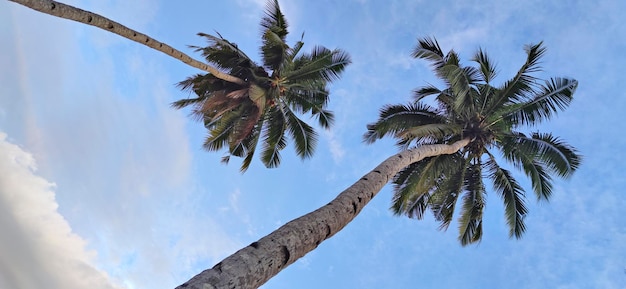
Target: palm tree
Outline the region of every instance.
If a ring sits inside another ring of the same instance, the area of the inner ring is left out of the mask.
[[[350,61],[349,55],[339,49],[331,50],[318,45],[309,53],[301,53],[304,44],[301,39],[291,48],[286,43],[288,25],[276,0],[268,1],[266,14],[261,23],[263,29],[261,53],[263,65],[258,65],[235,45],[222,37],[199,33],[209,41],[209,46],[203,48],[195,47],[205,58],[208,64],[197,61],[168,45],[97,14],[54,1],[46,0],[9,0],[41,12],[94,26],[155,49],[209,73],[195,75],[180,83],[181,88],[193,91],[198,97],[173,102],[173,108],[194,107],[192,115],[203,122],[209,133],[203,147],[210,151],[217,151],[227,146],[229,154],[221,160],[227,163],[231,156],[244,157],[240,171],[246,171],[252,161],[258,142],[262,144],[261,161],[270,168],[280,165],[280,151],[287,146],[286,131],[294,141],[297,155],[304,159],[312,156],[317,140],[317,134],[313,128],[297,116],[308,113],[317,118],[320,127],[327,129],[333,124],[333,113],[326,109],[329,98],[328,84],[337,79]]]
[[[459,220],[460,242],[464,245],[479,241],[482,235],[482,210],[484,206],[486,189],[482,181],[484,175],[493,181],[495,191],[504,199],[507,222],[511,229],[511,236],[521,237],[525,229],[523,219],[527,212],[524,202],[524,191],[509,171],[499,166],[497,156],[492,151],[497,149],[502,157],[530,177],[534,191],[540,199],[549,199],[551,192],[552,176],[569,177],[580,165],[580,157],[574,148],[548,133],[532,133],[528,136],[518,131],[521,127],[535,125],[551,117],[568,106],[578,83],[573,79],[553,78],[542,84],[531,74],[539,70],[539,60],[545,51],[541,44],[526,46],[527,59],[514,77],[498,87],[490,85],[497,71],[483,50],[479,50],[473,59],[479,67],[462,66],[456,53],[452,51],[444,55],[435,39],[424,38],[419,42],[412,56],[432,62],[434,73],[446,84],[446,89],[439,89],[431,85],[415,90],[415,102],[407,105],[392,105],[382,108],[379,120],[369,126],[364,140],[370,143],[387,135],[397,138],[401,152],[387,159],[323,207],[289,222],[271,233],[228,257],[213,267],[199,274],[177,288],[257,288],[275,275],[345,227],[382,188],[388,181],[393,180],[395,191],[391,209],[396,213],[421,218],[426,208],[430,208],[445,229],[450,224],[458,198],[462,194],[462,207]],[[426,96],[435,96],[436,107],[426,104]]]
[[[268,1],[265,17],[261,20],[262,32],[262,65],[255,63],[233,43],[218,35],[199,34],[209,40],[209,47],[195,47],[210,63],[232,75],[245,81],[243,85],[222,80],[211,74],[198,74],[180,83],[181,88],[193,91],[197,97],[178,101],[172,104],[177,108],[193,105],[193,115],[203,122],[209,133],[203,147],[210,151],[218,151],[227,145],[229,154],[222,160],[227,163],[231,156],[244,157],[241,170],[245,171],[250,164],[258,143],[262,143],[261,160],[269,168],[278,166],[280,162],[280,152],[287,144],[286,132],[294,141],[297,155],[306,158],[312,156],[317,140],[317,134],[313,128],[298,117],[299,114],[312,113],[321,127],[328,129],[333,121],[333,113],[326,109],[329,98],[328,83],[339,78],[340,74],[350,62],[348,54],[338,49],[332,50],[317,45],[310,53],[301,53],[304,44],[301,39],[291,48],[286,42],[288,25],[277,1]]]
[[[500,86],[493,86],[491,82],[496,74],[496,68],[483,50],[478,50],[472,60],[477,63],[477,67],[461,66],[458,54],[452,51],[444,55],[436,40],[426,38],[420,40],[413,53],[414,57],[430,61],[436,74],[447,86],[443,90],[430,85],[417,89],[414,94],[415,101],[407,105],[392,105],[384,107],[377,122],[369,125],[365,140],[370,143],[387,135],[395,137],[402,148],[469,139],[470,143],[454,154],[429,157],[402,169],[394,178],[394,195],[391,209],[394,213],[422,219],[427,207],[431,210],[441,229],[446,229],[450,225],[458,198],[463,197],[458,221],[459,227],[459,240],[463,246],[479,241],[482,235],[482,215],[487,191],[483,179],[489,179],[495,192],[501,196],[505,207],[505,215],[511,237],[520,238],[525,230],[524,218],[527,213],[524,190],[510,172],[499,165],[498,156],[522,171],[530,179],[533,191],[539,200],[548,200],[552,191],[552,176],[570,177],[580,164],[580,158],[575,149],[550,133],[523,133],[518,129],[536,125],[568,106],[577,85],[577,80],[562,78],[553,78],[542,84],[530,74],[539,70],[539,60],[546,51],[542,43],[526,46],[527,57],[526,62],[514,77]],[[436,108],[424,101],[427,96],[435,96]]]

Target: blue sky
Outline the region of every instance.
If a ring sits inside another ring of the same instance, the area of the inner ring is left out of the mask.
[[[360,141],[366,124],[375,120],[381,105],[408,102],[412,88],[437,82],[425,63],[408,57],[418,37],[435,36],[444,50],[455,49],[467,60],[478,47],[486,49],[499,66],[501,81],[511,76],[524,61],[523,45],[543,41],[548,49],[540,77],[567,76],[580,81],[572,106],[551,122],[531,130],[551,131],[565,139],[584,155],[583,165],[571,179],[556,181],[552,201],[538,203],[530,193],[526,235],[522,240],[509,239],[500,198],[491,193],[487,204],[482,243],[463,248],[457,243],[454,223],[448,232],[440,232],[431,216],[420,221],[394,216],[388,211],[392,187],[386,187],[349,226],[264,285],[269,288],[626,288],[626,219],[621,211],[626,207],[624,170],[626,138],[622,114],[626,109],[626,100],[622,89],[626,45],[625,2],[617,0],[583,1],[280,1],[290,25],[290,43],[297,41],[304,30],[307,47],[317,44],[348,51],[354,61],[331,88],[330,108],[337,114],[333,130],[320,132],[320,140],[314,158],[301,162],[288,146],[281,167],[268,170],[255,161],[247,173],[239,174],[237,158],[226,166],[218,163],[223,154],[202,151],[203,125],[188,119],[188,112],[170,109],[170,102],[190,96],[176,88],[174,84],[199,71],[153,50],[98,29],[35,12],[4,0],[0,5],[0,129],[0,288],[44,288],[173,288],[242,247],[254,241],[292,219],[321,206],[397,150],[390,139],[367,146]],[[66,2],[106,16],[200,58],[185,46],[206,44],[195,33],[217,31],[251,55],[256,55],[264,0],[186,1],[184,7],[173,1],[76,1]]]

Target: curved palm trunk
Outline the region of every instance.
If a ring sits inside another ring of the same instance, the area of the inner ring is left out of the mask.
[[[158,41],[146,35],[131,29],[100,15],[58,2],[49,0],[8,0],[41,12],[58,17],[72,20],[96,27],[116,34],[159,51],[177,59],[189,65],[208,72],[220,79],[230,82],[245,85],[244,81],[231,75],[224,73],[213,67],[198,61],[178,50],[164,43]]]
[[[358,181],[338,195],[335,199],[326,205],[314,211],[289,222],[268,235],[229,256],[211,269],[205,270],[177,288],[196,289],[246,289],[257,288],[266,282],[286,267],[316,248],[320,243],[334,235],[352,221],[363,208],[388,182],[397,173],[406,166],[432,156],[454,153],[469,143],[470,139],[464,139],[449,145],[440,144],[422,146],[402,152],[388,158]]]

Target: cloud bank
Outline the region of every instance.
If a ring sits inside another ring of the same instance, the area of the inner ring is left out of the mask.
[[[74,233],[65,218],[57,212],[58,205],[55,199],[54,184],[36,174],[37,167],[33,156],[16,145],[7,141],[7,135],[0,131],[0,232],[0,288],[36,289],[41,288],[60,289],[85,288],[106,289],[123,288],[114,284],[105,273],[94,267],[92,263],[96,256],[95,252],[86,250],[86,241]]]

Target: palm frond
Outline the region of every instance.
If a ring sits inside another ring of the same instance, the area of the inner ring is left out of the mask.
[[[536,79],[531,74],[540,70],[539,61],[541,57],[545,54],[545,49],[540,41],[540,43],[535,45],[527,45],[525,49],[527,57],[525,62],[513,78],[505,82],[503,86],[499,87],[497,92],[494,96],[494,99],[489,104],[485,114],[490,114],[501,109],[504,104],[515,103],[525,99],[528,93],[532,94]]]
[[[268,30],[262,35],[263,42],[261,48],[261,52],[264,65],[268,68],[275,71],[279,70],[284,63],[288,56],[288,46],[281,37],[272,31]]]
[[[229,139],[235,126],[238,117],[238,113],[229,113],[222,116],[219,120],[215,122],[209,130],[208,136],[205,139],[203,146],[203,148],[209,151],[216,151],[220,150],[223,146],[229,144]]]
[[[317,143],[317,134],[312,127],[307,124],[303,121],[298,118],[288,107],[285,107],[284,110],[287,122],[287,126],[290,134],[294,141],[297,155],[304,159],[311,157],[313,153]]]
[[[406,214],[408,217],[421,219],[426,208],[428,206],[430,194],[439,184],[444,176],[454,172],[458,170],[459,161],[461,157],[460,153],[448,155],[443,155],[427,158],[419,162],[413,164],[404,169],[395,176],[393,181],[394,185],[394,195],[391,208],[395,214]]]
[[[251,163],[257,146],[260,139],[260,135],[263,127],[263,122],[261,121],[259,125],[255,129],[253,133],[249,134],[247,138],[242,141],[242,145],[243,145],[246,151],[245,153],[245,157],[240,167],[240,171],[243,173],[248,169]]]
[[[482,166],[479,157],[476,163],[469,166],[465,175],[465,178],[463,204],[461,210],[459,221],[459,241],[463,246],[480,241],[482,234],[482,223],[483,209],[485,205],[485,199],[486,191],[482,179]]]
[[[523,136],[523,134],[512,134],[511,136],[504,138],[498,144],[504,158],[511,163],[518,169],[523,171],[530,180],[535,194],[539,200],[548,200],[552,192],[552,178],[549,173],[548,169],[543,161],[537,160],[538,152],[533,147],[521,148],[529,143],[520,144],[517,140],[518,137]]]
[[[489,159],[486,164],[489,171],[489,176],[493,183],[494,190],[501,195],[505,205],[505,214],[508,226],[509,226],[509,236],[512,237],[521,238],[525,230],[524,218],[528,212],[524,200],[524,190],[512,176],[509,171],[501,168],[497,163],[493,155],[489,154]]]
[[[269,168],[277,167],[280,163],[281,160],[280,155],[280,151],[286,147],[287,143],[285,137],[285,132],[287,128],[287,124],[284,115],[278,106],[277,106],[270,109],[266,116],[266,125],[264,128],[263,133],[261,159],[264,164]]]
[[[442,175],[438,181],[438,185],[434,189],[429,201],[431,210],[435,219],[441,223],[439,229],[446,231],[452,220],[458,198],[462,192],[465,182],[465,177],[470,159],[468,158],[462,159],[455,161],[456,166],[452,166],[455,170]]]
[[[444,61],[444,54],[441,49],[436,39],[427,37],[426,38],[418,39],[418,44],[414,49],[412,53],[412,57],[421,59],[425,59],[431,62],[432,66],[435,68],[442,66]]]
[[[266,4],[265,11],[265,15],[261,21],[261,27],[263,27],[263,32],[268,30],[276,34],[284,43],[288,34],[288,24],[283,13],[281,12],[278,0],[268,0]]]
[[[456,64],[446,64],[438,70],[441,75],[441,77],[445,79],[452,91],[452,95],[454,95],[453,107],[456,112],[467,111],[475,111],[473,108],[474,104],[473,99],[470,94],[472,88],[471,86],[477,79],[478,70],[472,67],[461,67]]]
[[[396,215],[404,214],[411,218],[422,219],[428,203],[429,194],[429,190],[418,189],[420,182],[426,178],[422,178],[422,172],[425,166],[428,166],[432,158],[428,158],[410,165],[399,172],[394,178],[394,191],[391,208],[392,212]]]
[[[208,62],[213,64],[218,67],[226,70],[232,74],[242,74],[237,69],[257,67],[256,65],[244,52],[239,49],[237,45],[224,38],[218,33],[218,36],[214,36],[206,33],[198,33],[199,36],[206,38],[209,43],[209,46],[205,47],[190,46],[203,55]]]
[[[330,82],[339,79],[341,73],[351,62],[349,54],[339,49],[331,50],[322,46],[316,46],[310,54],[303,54],[294,59],[293,70],[284,73],[283,77],[292,82],[313,81],[320,78],[328,82]]]
[[[421,100],[426,97],[433,95],[437,95],[441,93],[441,90],[436,87],[432,85],[426,85],[428,86],[420,87],[420,88],[413,91],[413,100],[417,102]]]
[[[294,112],[299,113],[306,113],[310,112],[317,119],[320,126],[325,129],[329,129],[334,121],[334,114],[325,108],[329,99],[329,93],[324,87],[318,88],[314,87],[318,84],[309,83],[304,85],[298,84],[287,86],[288,90],[284,98]]]
[[[479,49],[474,56],[472,60],[478,63],[480,68],[480,71],[482,78],[481,80],[488,84],[497,76],[497,69],[496,67],[482,48]]]
[[[289,49],[288,54],[288,59],[291,61],[293,61],[299,53],[302,48],[304,45],[303,39],[304,35],[304,33],[303,31],[301,38],[301,40],[297,42],[296,43],[293,47]]]
[[[565,178],[570,177],[579,166],[582,158],[574,148],[557,137],[556,137],[549,133],[542,133],[534,132],[530,138],[520,134],[517,139],[517,148],[527,153],[533,153],[537,156],[535,158],[543,163],[553,172],[559,176]]]
[[[288,25],[286,20],[280,9],[279,4],[277,0],[269,0],[266,5],[265,14],[261,21],[262,33],[262,38],[263,42],[261,48],[261,52],[264,65],[268,68],[275,71],[280,69],[285,63],[285,59],[288,59],[289,53],[289,47],[286,43],[286,37],[288,34]]]
[[[416,104],[400,105],[386,105],[380,110],[379,119],[374,123],[368,124],[367,127],[368,131],[364,134],[364,141],[367,143],[372,143],[376,140],[381,138],[388,134],[396,135],[410,128],[422,125],[440,123],[445,123],[445,118],[439,115],[435,109],[423,103],[414,103]]]
[[[537,123],[548,119],[559,111],[563,110],[568,107],[571,102],[578,83],[576,80],[564,78],[552,78],[542,86],[538,90],[531,99],[511,105],[511,111],[503,116],[509,121],[521,125],[533,125]]]
[[[445,138],[450,135],[459,134],[462,132],[462,128],[455,124],[443,123],[432,123],[434,124],[429,124],[414,126],[400,132],[396,133],[396,137],[405,140],[410,140],[427,138],[438,139],[440,140]]]

